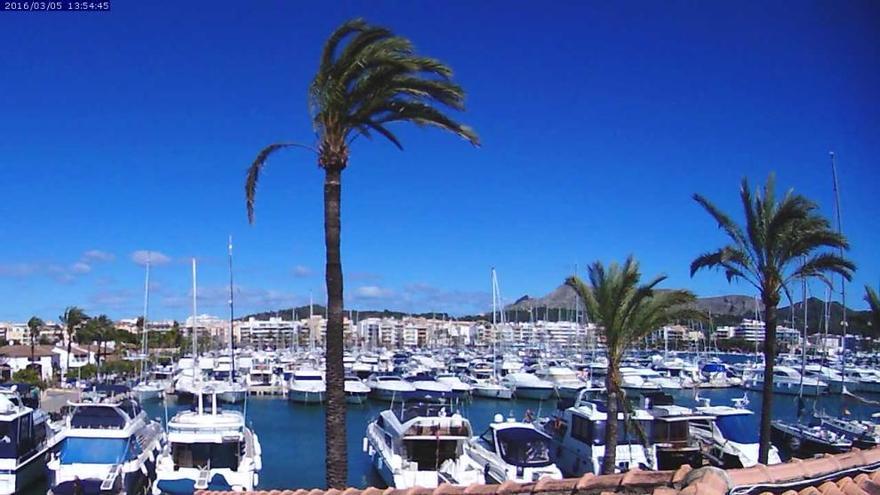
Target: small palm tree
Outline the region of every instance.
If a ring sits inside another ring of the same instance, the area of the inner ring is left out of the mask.
[[[67,378],[66,373],[69,372],[70,356],[72,348],[72,343],[77,331],[78,327],[86,321],[88,317],[82,309],[76,306],[72,306],[66,308],[63,314],[58,319],[63,323],[67,337],[67,351],[65,374],[64,379]]]
[[[326,480],[329,488],[344,488],[347,476],[343,350],[343,282],[340,249],[341,213],[340,209],[342,172],[348,164],[352,141],[361,136],[368,138],[378,134],[402,150],[402,144],[387,126],[396,122],[408,122],[423,126],[434,126],[458,135],[477,146],[478,139],[474,131],[447,116],[437,106],[443,106],[456,110],[464,110],[464,90],[452,81],[452,70],[440,61],[416,54],[411,42],[383,27],[371,26],[359,18],[342,24],[326,41],[316,74],[308,90],[310,112],[317,139],[316,147],[289,142],[274,143],[261,150],[248,170],[245,187],[248,216],[252,223],[256,188],[261,171],[268,157],[279,150],[292,147],[309,149],[315,153],[318,165],[324,172],[324,216],[328,321],[326,342],[327,402],[325,430],[326,440]]]
[[[619,370],[622,357],[631,346],[657,329],[677,319],[692,314],[685,306],[694,301],[694,294],[683,290],[673,290],[659,291],[655,288],[667,278],[663,274],[642,285],[638,262],[630,256],[622,266],[612,262],[607,268],[598,261],[589,266],[589,286],[575,276],[566,279],[566,284],[577,292],[591,320],[604,329],[609,364],[606,382],[608,418],[617,418],[622,400],[621,378]],[[616,456],[618,421],[610,420],[605,423],[605,452],[602,468],[603,474],[614,473],[616,466]]]
[[[701,255],[693,261],[690,268],[691,276],[703,269],[721,269],[729,282],[736,280],[747,282],[759,293],[764,307],[765,332],[764,355],[764,382],[762,398],[759,462],[766,464],[770,447],[771,413],[773,394],[773,373],[777,346],[776,333],[778,304],[792,282],[818,277],[823,278],[830,273],[838,273],[849,281],[856,266],[842,256],[842,251],[850,247],[844,237],[831,229],[828,220],[819,214],[817,205],[809,199],[790,190],[778,202],[775,195],[775,179],[771,173],[763,189],[752,193],[746,178],[742,180],[740,195],[745,217],[745,226],[740,226],[703,196],[695,193],[694,198],[717,223],[720,229],[729,237],[730,243],[716,250]],[[841,254],[836,254],[828,249],[840,249]]]
[[[31,351],[30,362],[33,363],[35,362],[35,344],[41,330],[45,325],[43,320],[36,316],[32,316],[28,321],[27,324],[29,330],[31,345]]]
[[[865,301],[868,302],[871,315],[871,324],[873,328],[873,332],[875,336],[880,335],[880,297],[878,297],[878,293],[870,286],[866,285],[865,288],[866,293],[865,297]]]

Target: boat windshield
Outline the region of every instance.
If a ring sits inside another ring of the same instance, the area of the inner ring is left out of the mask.
[[[128,446],[128,438],[93,438],[69,437],[64,440],[60,454],[60,463],[65,464],[108,464],[113,465],[121,463],[124,459]]]
[[[549,437],[531,428],[508,428],[497,431],[497,437],[500,447],[500,453],[505,462],[512,465],[526,467],[538,467],[550,465],[554,462],[551,451]]]
[[[296,381],[322,381],[322,377],[314,375],[295,375],[295,377],[294,377]]]
[[[633,426],[633,420],[627,425],[620,419],[617,426],[617,441],[619,445],[635,444],[639,444],[643,443],[641,435]],[[592,439],[592,444],[597,446],[605,444],[605,431],[606,421],[599,420],[594,422],[591,426],[590,431]],[[634,422],[641,430],[641,433],[645,435],[645,438],[649,438],[651,434],[651,430],[652,422],[647,420],[638,420]]]
[[[715,422],[723,436],[728,440],[743,444],[749,444],[758,443],[758,431],[757,426],[751,416],[746,414],[739,414],[735,415],[730,415],[720,416],[716,418]]]

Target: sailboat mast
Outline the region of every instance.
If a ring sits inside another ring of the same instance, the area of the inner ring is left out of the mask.
[[[845,383],[846,361],[846,355],[845,355],[848,325],[847,320],[845,277],[841,274],[841,293],[842,315],[841,327],[842,329],[842,348],[841,352],[842,356],[841,363],[841,377],[844,381],[842,385],[842,392],[846,391]],[[830,154],[833,183],[833,187],[835,198],[836,221],[838,234],[842,234],[842,226],[840,200],[839,188],[836,167],[835,155],[833,151],[828,154]],[[843,258],[843,248],[839,248],[839,255]]]
[[[148,313],[149,295],[150,271],[151,260],[150,258],[150,254],[148,251],[145,272],[144,305],[142,321],[142,344],[141,377],[143,381],[145,370],[145,362],[147,358],[147,349],[148,345],[147,326]]]
[[[192,324],[193,366],[194,380],[196,379],[198,371],[198,357],[197,334],[197,280],[196,276],[197,272],[196,265],[196,260],[194,256],[192,259]]]
[[[230,382],[234,381],[235,369],[234,342],[234,294],[233,271],[233,250],[232,237],[230,234],[228,242],[229,281],[229,308],[230,312],[229,325],[229,349],[231,364],[231,371],[229,377]]]

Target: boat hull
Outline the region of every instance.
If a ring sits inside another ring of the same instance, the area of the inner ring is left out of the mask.
[[[0,476],[0,495],[10,495],[21,491],[33,484],[43,477],[45,473],[48,449],[45,449],[19,465],[15,469],[7,471],[5,469]]]
[[[367,402],[368,398],[368,392],[346,392],[346,402],[350,404],[363,404]]]
[[[142,390],[134,390],[135,394],[139,402],[143,403],[148,402],[161,400],[163,394],[163,390],[159,389],[146,389]]]
[[[317,391],[289,390],[288,391],[287,397],[289,401],[307,404],[315,404],[324,402],[326,393],[325,392]]]
[[[498,388],[484,388],[474,387],[471,394],[475,397],[508,400],[512,399],[513,395],[513,391],[509,389],[500,387]]]
[[[244,402],[247,394],[247,390],[237,390],[235,391],[228,391],[220,393],[217,396],[219,401],[224,403],[231,404],[238,404]]]
[[[408,400],[413,397],[414,391],[400,391],[375,387],[370,390],[369,397],[376,400],[385,401],[397,401]]]
[[[555,389],[547,387],[539,387],[519,386],[513,391],[517,399],[541,400],[541,401],[550,399],[555,392]]]
[[[824,442],[820,442],[804,436],[798,436],[777,427],[774,424],[771,429],[771,441],[791,455],[800,457],[804,456],[811,457],[815,455],[824,453],[833,454],[843,453],[849,451],[852,447],[846,446],[836,445]]]

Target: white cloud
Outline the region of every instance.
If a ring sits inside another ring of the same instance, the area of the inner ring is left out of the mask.
[[[131,253],[131,259],[137,264],[143,266],[149,261],[151,265],[155,266],[167,264],[171,261],[170,257],[158,251],[138,250]]]
[[[109,262],[115,260],[115,255],[104,251],[93,249],[85,252],[82,256],[82,261],[87,262]]]
[[[295,277],[303,278],[311,276],[314,272],[309,267],[302,265],[298,265],[293,268],[293,273]]]
[[[373,285],[362,286],[355,289],[355,295],[357,298],[368,299],[374,299],[387,298],[393,295],[393,291],[392,290]]]
[[[40,265],[33,263],[13,263],[9,264],[0,264],[0,277],[25,277],[37,273],[40,269]]]
[[[81,261],[75,263],[70,266],[70,271],[75,274],[85,274],[90,272],[92,268],[88,263]]]

